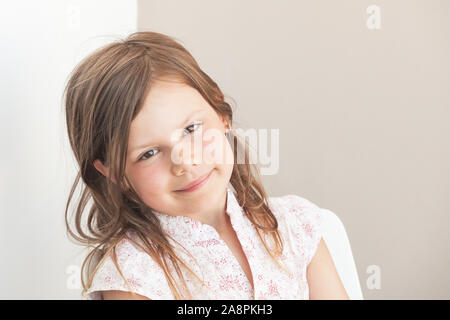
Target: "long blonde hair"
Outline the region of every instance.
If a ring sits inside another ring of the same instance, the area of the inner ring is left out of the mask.
[[[130,124],[142,108],[144,98],[156,79],[175,78],[197,90],[216,112],[232,122],[233,116],[232,110],[218,86],[199,66],[189,52],[172,37],[157,32],[136,32],[123,39],[102,47],[81,61],[72,72],[64,91],[64,100],[68,135],[79,169],[68,198],[65,211],[65,220],[68,233],[73,239],[83,245],[93,248],[84,260],[81,269],[82,294],[88,290],[101,263],[112,253],[112,259],[124,280],[128,283],[118,265],[115,248],[124,237],[138,245],[156,261],[164,272],[173,295],[177,299],[188,299],[192,298],[182,274],[180,265],[193,272],[177,255],[160,227],[158,219],[130,186],[124,172]],[[254,225],[258,235],[270,256],[283,269],[277,259],[283,251],[283,242],[278,230],[278,223],[268,204],[268,198],[262,184],[258,167],[249,163],[248,145],[242,143],[237,135],[230,131],[229,139],[234,151],[234,163],[230,182],[235,190],[237,200],[248,218]],[[69,222],[68,209],[81,178],[84,185],[75,211],[73,231]],[[117,179],[115,184],[98,172],[92,163],[99,158],[103,164],[111,169],[110,174]],[[82,217],[89,200],[93,202],[87,216],[87,230],[83,230]],[[239,149],[245,152],[245,163],[240,164],[236,161]],[[130,230],[138,237],[140,244],[126,236]],[[180,281],[176,281],[169,269],[169,261],[173,267]],[[269,248],[265,236],[271,236],[275,247]],[[101,257],[92,272],[91,265],[95,257]]]

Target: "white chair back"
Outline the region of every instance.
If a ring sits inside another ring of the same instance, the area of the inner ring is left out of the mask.
[[[362,293],[358,275],[349,240],[346,231],[342,222],[335,213],[327,209],[322,208],[321,212],[324,217],[323,230],[323,238],[334,261],[336,268],[346,290],[348,295],[351,300],[364,300]]]

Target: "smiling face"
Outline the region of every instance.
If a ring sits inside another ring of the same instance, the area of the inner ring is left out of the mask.
[[[224,205],[223,201],[233,168],[233,152],[225,135],[226,119],[222,118],[209,104],[197,90],[184,84],[176,82],[157,81],[152,86],[144,101],[143,107],[131,124],[128,145],[125,173],[133,188],[145,203],[154,210],[173,215],[196,215],[211,210],[215,210]],[[180,192],[176,190],[185,188],[189,183],[211,172],[207,181],[199,188],[191,192]]]

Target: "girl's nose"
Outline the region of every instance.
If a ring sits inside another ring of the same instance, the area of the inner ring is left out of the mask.
[[[179,156],[175,157],[175,159],[172,158],[172,165],[175,175],[180,175],[191,170],[190,168],[193,166],[199,166],[202,162],[202,148],[195,148],[185,147],[179,151]]]

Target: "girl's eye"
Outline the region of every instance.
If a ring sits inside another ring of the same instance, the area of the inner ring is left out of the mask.
[[[144,160],[146,160],[152,157],[159,152],[154,153],[156,152],[153,151],[158,149],[152,149],[143,154],[143,155],[139,160],[139,161]],[[201,121],[200,123],[196,123],[192,124],[185,128],[188,132],[188,134],[193,132],[194,131],[198,130],[196,129],[191,130],[187,129],[190,128],[194,126],[201,126],[202,125]],[[145,159],[144,156],[148,155],[146,154],[151,154],[149,158]],[[199,127],[195,127],[197,128]]]
[[[198,123],[196,123],[192,124],[185,128],[185,130],[192,127],[198,125],[196,126],[200,126],[203,124],[200,122]],[[188,133],[191,133],[193,131],[196,131],[196,129],[193,129],[192,131],[188,130]]]
[[[157,149],[152,149],[150,150],[143,154],[143,155],[139,160],[139,161],[143,160],[147,160],[148,159],[144,159],[144,156],[148,155],[146,154],[151,154],[150,158],[156,153],[153,151]]]

